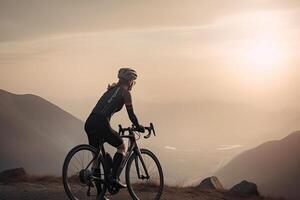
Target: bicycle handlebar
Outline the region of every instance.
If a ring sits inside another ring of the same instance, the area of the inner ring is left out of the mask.
[[[146,139],[147,139],[151,136],[152,132],[155,137],[156,135],[156,134],[153,123],[152,124],[151,122],[149,127],[144,127],[146,131],[147,129],[148,133],[148,134],[143,137]],[[123,133],[127,131],[129,132],[138,131],[136,127],[133,124],[132,127],[125,128],[121,128],[123,127],[119,124],[119,134],[125,134]]]

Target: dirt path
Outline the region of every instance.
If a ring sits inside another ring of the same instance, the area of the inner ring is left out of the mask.
[[[8,185],[0,184],[0,200],[68,200],[68,199],[61,184],[55,183],[44,183],[40,184],[36,183],[19,183],[15,184],[10,184]],[[162,199],[165,200],[183,200],[187,199],[192,200],[258,200],[264,198],[252,197],[248,197],[234,196],[224,193],[209,191],[200,191],[194,188],[169,188],[169,187],[164,190],[164,193]],[[116,195],[112,196],[107,196],[112,200],[130,200],[131,198],[128,193],[126,189]]]

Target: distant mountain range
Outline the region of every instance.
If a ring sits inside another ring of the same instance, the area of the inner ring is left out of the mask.
[[[270,126],[275,123],[273,129],[279,130],[296,127],[299,121],[299,115],[295,113],[278,113],[273,121],[269,114],[263,115],[256,110],[238,105],[234,107],[230,104],[214,104],[214,106],[204,104],[200,107],[193,108],[193,112],[186,111],[184,106],[172,106],[152,112],[154,108],[144,108],[143,117],[147,119],[156,119],[157,130],[159,137],[154,137],[148,141],[142,140],[141,145],[150,147],[159,157],[165,170],[166,179],[176,181],[175,177],[192,175],[201,171],[205,172],[203,176],[210,175],[211,167],[218,164],[219,160],[231,152],[216,150],[217,146],[212,146],[211,140],[220,140],[219,144],[225,144],[234,139],[233,143],[241,141],[237,137],[243,137],[239,131],[246,127],[254,127],[243,134],[249,135],[254,134],[264,127],[264,130],[270,130]],[[64,157],[73,146],[82,143],[87,143],[87,138],[83,129],[83,122],[50,102],[38,96],[29,94],[18,95],[0,89],[0,171],[10,168],[23,167],[31,174],[52,174],[56,175],[60,173]],[[255,182],[263,194],[269,194],[273,196],[285,196],[295,199],[300,199],[299,193],[300,183],[300,132],[296,132],[281,140],[268,142],[253,149],[240,154],[216,173],[222,183],[228,188],[244,179]],[[184,129],[179,128],[188,126],[189,134],[196,133],[185,138],[185,144],[178,140],[170,141],[170,136],[181,139]],[[215,129],[202,130],[207,124],[218,125]],[[178,113],[190,113],[191,120],[184,121],[187,115],[174,115]],[[176,145],[172,150],[164,149],[162,145]],[[221,131],[224,129],[229,130],[234,124],[234,133]],[[172,130],[180,130],[169,135],[170,124],[172,124]],[[205,141],[201,145],[202,149],[195,148],[200,145],[200,141]],[[244,119],[237,114],[244,113]],[[196,153],[198,159],[194,158]],[[185,147],[186,143],[190,145]]]
[[[67,151],[75,145],[81,143],[86,143],[86,136],[83,129],[83,122],[55,105],[40,97],[31,94],[21,95],[13,94],[0,89],[0,131],[1,135],[0,144],[0,171],[8,168],[23,167],[27,169],[29,173],[40,174],[55,174],[60,173],[64,157],[66,156]]]
[[[245,179],[256,183],[263,194],[280,197],[285,197],[289,199],[298,200],[300,199],[300,131],[296,131],[281,140],[267,142],[255,148],[242,153],[236,157],[219,171],[216,174],[225,185],[229,187]]]

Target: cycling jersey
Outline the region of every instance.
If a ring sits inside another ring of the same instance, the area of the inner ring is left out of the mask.
[[[110,119],[112,115],[116,112],[120,111],[124,105],[124,104],[128,105],[131,104],[131,96],[130,92],[121,86],[120,85],[116,85],[107,90],[99,100],[92,112],[93,113],[99,114],[103,115],[109,119]]]
[[[87,119],[85,123],[85,130],[88,136],[89,144],[98,149],[100,140],[101,140],[110,144],[115,147],[119,146],[123,143],[122,139],[116,131],[112,129],[109,123],[110,119],[114,113],[120,111],[125,104],[130,119],[133,124],[137,127],[139,127],[139,124],[137,118],[134,113],[131,100],[131,95],[129,91],[120,85],[116,84],[118,85],[113,86],[106,91],[99,100],[96,105]]]

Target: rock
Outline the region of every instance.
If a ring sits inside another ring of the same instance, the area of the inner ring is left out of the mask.
[[[0,182],[10,182],[23,181],[26,177],[26,173],[24,169],[24,168],[20,167],[22,168],[18,168],[6,170],[1,172],[0,175]]]
[[[259,196],[259,194],[257,186],[255,183],[249,182],[245,180],[233,186],[230,190],[230,191],[235,193],[251,195],[255,195]]]
[[[224,190],[224,188],[217,177],[213,176],[211,177],[206,178],[199,184],[198,188],[203,189],[207,189],[220,190]]]

